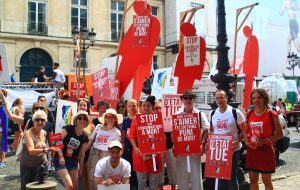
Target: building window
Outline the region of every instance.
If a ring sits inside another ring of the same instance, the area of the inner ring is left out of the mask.
[[[48,30],[47,26],[46,9],[46,3],[42,2],[33,1],[29,1],[28,4],[28,33],[35,34],[47,34]]]
[[[158,17],[158,13],[159,9],[158,7],[152,6],[152,15]]]
[[[156,56],[153,56],[152,63],[153,61],[153,70],[159,69],[158,60],[158,56],[154,55]]]
[[[71,26],[73,27],[77,27],[78,29],[83,28],[87,28],[87,10],[88,12],[87,5],[87,0],[72,0],[71,13]]]
[[[122,19],[124,11],[124,2],[122,1],[112,0],[111,3],[111,40],[114,41],[118,41],[119,39],[120,32],[122,24]]]

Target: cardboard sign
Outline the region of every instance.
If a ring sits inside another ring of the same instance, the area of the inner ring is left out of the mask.
[[[118,80],[109,80],[109,84],[108,88],[103,89],[103,93],[105,96],[104,100],[110,104],[110,108],[111,107],[115,108],[119,99],[119,95],[120,83]]]
[[[232,159],[233,154],[233,150],[231,146],[233,141],[233,135],[216,135],[210,134],[208,138],[208,150],[206,154],[206,156],[205,177],[223,179],[229,180],[231,179]]]
[[[193,36],[187,37],[188,36],[184,37],[184,66],[186,67],[200,65],[200,36]]]
[[[152,113],[150,114],[138,114],[136,115],[137,125],[137,131],[138,143],[140,150],[141,151],[143,155],[155,154],[163,152],[167,151],[166,150],[166,143],[162,122],[162,117],[161,113]]]
[[[62,138],[61,133],[56,133],[58,134],[50,134],[49,140],[50,142],[50,147],[54,147],[57,148],[62,149],[64,146]]]
[[[77,112],[77,103],[75,102],[67,101],[59,99],[58,98],[57,107],[56,122],[55,129],[55,133],[60,133],[62,129],[62,127],[68,125],[72,124],[72,118]]]
[[[148,16],[135,15],[133,18],[133,29],[132,46],[144,47],[148,47],[150,43],[150,36],[151,18],[152,17]]]
[[[97,185],[97,190],[130,190],[130,184],[116,184],[108,186],[104,185],[99,185],[101,184]]]
[[[105,68],[99,71],[94,74],[92,74],[93,82],[93,89],[94,93],[93,97],[95,103],[96,102],[100,101],[104,97],[103,90],[103,89],[107,89],[109,84],[108,83],[108,70],[109,69]]]
[[[180,95],[176,94],[165,94],[163,95],[162,104],[162,110],[164,131],[167,132],[173,131],[172,130],[172,115],[173,115],[182,107],[182,103],[180,97]]]
[[[192,114],[184,114],[172,115],[173,127],[173,131],[174,151],[176,156],[196,155],[201,153],[201,131],[199,125],[199,120],[198,113],[194,113]]]
[[[85,98],[86,96],[86,83],[82,82],[72,82],[71,85],[70,96],[70,100],[76,102],[78,98]]]

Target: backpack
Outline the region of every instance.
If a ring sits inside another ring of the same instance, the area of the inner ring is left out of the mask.
[[[237,113],[236,108],[232,108],[232,113],[236,123],[236,126],[238,130],[238,134],[240,134],[241,131],[240,130],[237,120]],[[214,110],[211,112],[210,121],[210,126],[214,126],[212,124],[212,118],[215,113],[216,110]]]
[[[275,130],[275,126],[272,114],[272,110],[269,110],[268,114],[271,121],[272,132],[271,134],[273,137]],[[249,113],[246,118],[246,123],[248,126],[248,122],[250,117],[254,110],[255,109],[253,109],[249,111]]]

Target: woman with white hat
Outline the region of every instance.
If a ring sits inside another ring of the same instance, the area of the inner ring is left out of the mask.
[[[61,133],[64,147],[55,156],[54,163],[55,169],[58,175],[62,180],[66,190],[78,190],[78,175],[81,175],[82,171],[82,167],[86,148],[88,141],[88,136],[84,133],[84,129],[88,126],[91,120],[87,112],[83,111],[79,111],[73,118],[73,125],[64,126]],[[78,161],[79,163],[79,171],[78,168]]]
[[[103,158],[109,156],[108,147],[109,143],[112,141],[116,140],[120,141],[121,133],[118,128],[119,124],[123,122],[123,117],[121,114],[117,114],[116,110],[112,109],[107,109],[105,113],[99,118],[99,122],[103,124],[98,124],[91,135],[87,148],[92,147],[90,151],[90,155],[87,164],[88,173],[89,189],[92,190],[93,186],[95,167],[98,161]]]

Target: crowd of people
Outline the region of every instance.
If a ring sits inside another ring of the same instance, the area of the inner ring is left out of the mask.
[[[9,109],[4,93],[0,92],[0,97],[2,101],[2,108],[9,119],[14,122],[13,128],[15,133],[15,137],[12,147],[15,151],[20,143],[24,147],[20,155],[21,189],[26,189],[26,184],[36,180],[38,170],[41,165],[46,166],[49,162],[53,165],[58,176],[62,179],[65,189],[78,189],[78,179],[82,180],[83,189],[88,190],[96,189],[97,185],[130,184],[130,189],[145,190],[148,186],[150,190],[163,189],[166,171],[172,190],[177,188],[181,190],[203,190],[201,158],[208,148],[208,134],[230,134],[235,137],[231,147],[233,151],[231,180],[218,179],[218,190],[238,190],[238,166],[242,141],[247,145],[246,168],[249,172],[250,184],[250,190],[259,190],[258,184],[259,174],[261,174],[265,189],[273,190],[271,176],[276,170],[276,163],[273,143],[282,137],[282,132],[278,114],[270,108],[270,100],[266,91],[262,89],[256,89],[251,92],[250,98],[253,109],[248,111],[245,116],[239,109],[231,107],[228,103],[228,96],[224,90],[218,90],[213,94],[218,108],[210,112],[208,118],[203,111],[195,109],[195,100],[196,96],[192,90],[185,90],[180,97],[183,107],[175,114],[182,114],[199,113],[199,126],[201,130],[201,142],[202,154],[189,156],[191,173],[188,173],[186,156],[175,156],[173,151],[172,129],[165,128],[166,146],[166,152],[158,154],[154,157],[142,154],[137,139],[137,113],[148,114],[161,111],[162,103],[153,96],[149,96],[142,102],[132,99],[126,101],[120,100],[115,108],[111,108],[107,102],[103,101],[97,102],[95,106],[99,117],[92,116],[90,101],[85,98],[78,99],[77,104],[78,113],[73,117],[71,125],[62,126],[61,133],[63,148],[52,148],[48,136],[53,133],[55,124],[51,111],[47,110],[44,97],[40,97],[32,106],[31,116],[24,115],[21,99],[16,99],[13,105],[13,109]],[[156,163],[157,168],[153,169],[153,163]]]
[[[61,83],[65,83],[66,81],[65,75],[59,67],[60,67],[59,63],[55,62],[53,63],[52,72],[52,76],[48,77],[47,78],[46,73],[45,75],[46,70],[44,66],[41,66],[39,72],[36,72],[33,76],[31,80],[31,82],[48,82]]]

